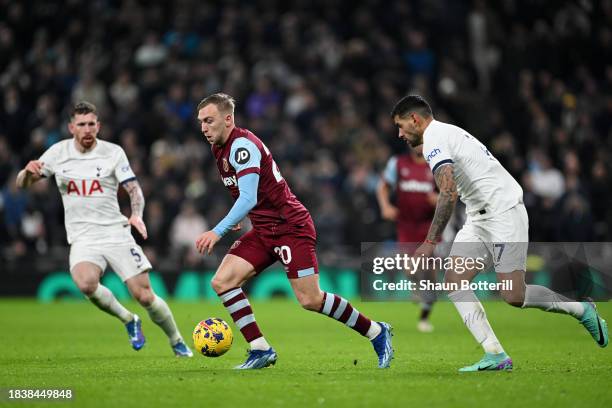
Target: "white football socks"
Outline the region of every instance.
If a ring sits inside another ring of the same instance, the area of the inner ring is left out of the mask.
[[[369,340],[373,340],[375,338],[381,333],[382,329],[379,323],[378,323],[371,319],[371,323],[369,328],[366,334],[366,336]]]
[[[546,287],[538,285],[526,285],[524,301],[522,308],[537,308],[544,311],[558,313],[568,314],[573,316],[578,319],[581,318],[584,313],[584,308],[582,304],[565,297],[553,291]]]
[[[165,301],[156,294],[154,301],[146,309],[152,321],[158,325],[163,330],[170,340],[171,345],[174,345],[182,339],[170,309]]]
[[[498,354],[504,351],[488,321],[483,306],[477,298],[472,290],[458,290],[448,294],[449,298],[453,303],[461,316],[464,323],[478,343],[481,344],[486,353]]]
[[[111,291],[103,285],[99,284],[94,292],[88,297],[98,308],[120,319],[124,324],[133,321],[134,315],[123,306],[118,301]]]
[[[261,351],[269,350],[271,347],[268,343],[263,336],[253,340],[249,343],[251,351],[252,350],[263,350]]]

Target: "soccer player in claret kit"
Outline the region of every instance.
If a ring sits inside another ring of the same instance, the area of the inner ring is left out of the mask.
[[[425,240],[433,218],[437,197],[436,188],[432,173],[424,159],[413,149],[406,153],[392,156],[388,161],[377,187],[376,195],[383,219],[395,222],[398,243],[411,244],[417,245]],[[429,318],[436,299],[436,293],[432,290],[420,290],[419,294],[421,305],[421,310],[417,328],[421,332],[428,333],[434,330]],[[424,280],[435,281],[435,270],[421,270],[411,277],[417,280]],[[416,247],[409,248],[404,248],[412,252]],[[391,200],[392,195],[396,196],[393,204]]]
[[[100,128],[95,106],[85,101],[76,105],[72,111],[68,129],[73,137],[54,144],[37,160],[30,161],[17,177],[17,185],[23,189],[45,177],[54,176],[63,201],[68,242],[70,246],[70,273],[79,290],[100,309],[120,319],[126,326],[132,348],[139,351],[145,344],[140,318],[120,304],[111,291],[99,282],[108,263],[125,283],[133,297],[146,309],[150,317],[168,336],[172,350],[177,357],[192,357],[192,353],[181,337],[172,314],[166,302],[153,292],[148,275],[151,265],[141,248],[131,236],[131,225],[146,239],[147,235],[146,227],[142,219],[144,200],[141,188],[121,146],[97,139]],[[119,183],[129,193],[132,213],[129,220],[120,213],[117,197]]]
[[[235,202],[228,214],[213,229],[202,234],[195,243],[200,252],[210,254],[217,242],[230,230],[237,227],[244,217],[248,215],[254,228],[235,241],[214,275],[211,284],[249,345],[248,358],[236,369],[260,369],[276,363],[277,355],[261,333],[248,300],[241,287],[245,282],[278,260],[283,264],[296,297],[305,309],[321,313],[341,322],[370,339],[378,356],[378,367],[388,368],[394,353],[391,344],[391,328],[387,323],[372,321],[357,310],[345,299],[332,293],[324,292],[319,288],[318,267],[315,250],[316,234],[313,222],[308,211],[292,193],[267,147],[250,131],[236,127],[234,121],[234,99],[228,95],[220,93],[208,96],[198,104],[197,113],[203,135],[211,145],[223,183],[229,189]]]
[[[499,292],[501,296],[509,305],[524,308],[536,308],[544,311],[571,315],[583,325],[600,347],[608,345],[608,330],[606,322],[599,316],[593,303],[573,301],[541,285],[525,284],[525,277],[528,242],[528,216],[524,205],[522,188],[480,141],[466,131],[456,126],[435,120],[430,105],[419,95],[409,95],[400,100],[393,109],[391,115],[399,130],[398,136],[414,148],[422,145],[422,153],[433,173],[439,192],[435,214],[425,241],[415,252],[416,256],[428,257],[432,255],[437,242],[450,217],[459,196],[466,206],[467,220],[456,236],[450,252],[451,258],[483,258],[493,264],[498,280],[509,284]],[[460,368],[462,372],[509,370],[513,369],[513,361],[504,350],[488,322],[484,309],[473,290],[456,289],[447,294],[477,342],[483,347],[485,354],[477,363]],[[445,275],[445,283],[455,285],[461,289],[461,282],[470,281],[481,271],[475,268],[461,272],[448,269]]]

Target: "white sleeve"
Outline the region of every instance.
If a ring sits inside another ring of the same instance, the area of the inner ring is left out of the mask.
[[[136,179],[136,177],[132,170],[126,155],[122,148],[119,147],[118,157],[115,164],[114,171],[115,176],[120,184],[131,180]]]
[[[453,153],[451,151],[448,141],[448,135],[432,134],[424,141],[423,148],[423,156],[434,174],[438,168],[446,164],[451,164],[454,162],[452,158]]]
[[[42,173],[43,177],[50,177],[54,175],[56,171],[56,167],[58,159],[58,153],[59,149],[54,145],[49,148],[40,156],[39,161],[43,162]]]

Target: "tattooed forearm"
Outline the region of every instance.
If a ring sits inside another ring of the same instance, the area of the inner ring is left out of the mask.
[[[123,188],[128,192],[130,198],[131,206],[132,216],[138,216],[142,218],[145,204],[144,196],[141,188],[137,180],[132,180],[123,184]]]
[[[454,169],[452,164],[447,164],[439,167],[434,175],[439,192],[434,218],[431,224],[427,237],[427,239],[435,242],[439,239],[453,212],[458,196],[456,185],[453,174]]]

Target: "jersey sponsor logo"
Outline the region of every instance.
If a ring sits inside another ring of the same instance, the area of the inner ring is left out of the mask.
[[[399,190],[403,192],[413,192],[428,193],[433,191],[433,186],[431,182],[426,182],[414,180],[409,180],[405,181],[400,181],[399,186]]]
[[[441,150],[438,148],[436,148],[430,152],[425,158],[427,162],[430,162],[430,160],[440,153],[441,153]]]
[[[239,240],[237,240],[231,245],[230,250],[232,250],[238,247],[241,243],[241,241]]]
[[[102,168],[98,166],[96,168],[97,172],[96,177],[100,177],[100,173],[102,170]]]
[[[89,196],[96,192],[103,193],[103,190],[99,181],[95,179],[93,180],[69,180],[67,187],[67,195],[75,194],[81,196]]]
[[[228,177],[223,177],[222,179],[223,183],[226,187],[233,186],[237,186],[237,180],[235,174],[234,176]]]
[[[237,163],[240,164],[245,164],[249,161],[250,157],[250,155],[249,151],[245,148],[240,147],[236,150],[234,158]]]
[[[229,164],[226,158],[224,158],[223,157],[222,162],[223,171],[228,172],[229,170]]]

